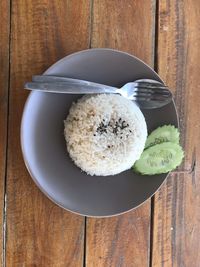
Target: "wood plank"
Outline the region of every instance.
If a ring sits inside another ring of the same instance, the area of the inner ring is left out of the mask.
[[[97,219],[87,218],[86,257],[86,267],[101,266],[121,266],[136,267],[147,266],[149,262],[149,243],[150,213],[150,200],[138,208],[126,214],[113,218]],[[153,66],[153,54],[154,40],[153,36],[154,30],[154,12],[155,6],[153,1],[140,1],[124,0],[126,1],[116,0],[109,1],[103,0],[94,0],[93,7],[92,41],[91,44],[92,47],[105,47],[114,48],[129,52],[139,57]]]
[[[124,1],[120,0],[113,0],[109,1],[103,0],[94,0],[93,7],[92,25],[91,42],[92,47],[104,47],[116,49],[131,53],[136,56],[143,60],[148,64],[153,65],[154,57],[154,29],[155,7],[155,1],[142,0],[139,4],[137,1],[127,0]]]
[[[191,173],[179,174],[175,174],[170,176],[164,186],[160,189],[155,198],[154,217],[153,251],[152,258],[152,266],[165,266],[163,267],[173,266],[198,267],[200,260],[200,241],[199,237],[200,229],[200,207],[199,203],[200,197],[200,147],[199,143],[200,133],[200,126],[199,117],[200,111],[199,74],[200,70],[199,63],[200,29],[199,25],[200,9],[199,1],[191,0],[182,1],[174,0],[167,0],[163,1],[159,1],[158,64],[158,71],[162,78],[174,89],[175,97],[180,117],[181,137],[181,142],[185,150],[185,160],[182,169],[190,169],[194,156],[196,160],[196,164]]]
[[[64,56],[72,52],[88,48],[89,44],[89,34],[90,4],[88,0],[79,1],[78,6],[76,0],[72,1],[40,0],[14,0],[12,4],[12,18],[11,31],[12,35],[11,50],[10,110],[9,127],[8,164],[7,191],[7,233],[6,262],[7,266],[54,266],[74,266],[81,267],[83,262],[84,230],[84,218],[65,211],[55,205],[43,195],[35,185],[26,170],[22,157],[19,140],[20,122],[23,108],[27,95],[23,87],[24,82],[30,79],[32,74],[41,73],[54,62]]]
[[[3,217],[4,211],[3,213],[4,205],[4,186],[6,167],[6,154],[7,132],[7,119],[8,97],[8,91],[9,69],[9,45],[10,23],[10,5],[9,1],[4,0],[0,2],[0,15],[1,19],[0,30],[0,84],[0,254],[2,265],[4,260],[3,247],[3,223],[4,219]]]

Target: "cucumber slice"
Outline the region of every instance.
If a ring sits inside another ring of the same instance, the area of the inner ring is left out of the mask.
[[[182,148],[179,144],[177,144],[170,142],[163,142],[165,143],[155,145],[144,150],[140,158],[135,164],[133,168],[135,171],[145,175],[152,175],[157,174],[166,173],[173,170],[178,166],[180,165],[184,156],[184,154]]]
[[[157,144],[160,144],[164,142],[170,142],[179,144],[179,138],[180,134],[178,130],[178,129],[171,125],[167,125],[160,127],[153,131],[148,137],[145,145],[145,149],[149,147],[153,146]]]

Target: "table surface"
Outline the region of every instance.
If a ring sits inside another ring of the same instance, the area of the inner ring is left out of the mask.
[[[199,82],[200,74],[200,28],[199,24],[200,12],[200,0],[108,0],[9,0],[0,0],[0,7],[0,160],[0,245],[2,266],[15,267],[27,266],[90,267],[135,267],[154,266],[200,267],[200,141],[200,86]],[[96,47],[106,47],[126,51],[140,58],[152,66],[168,85],[172,88],[180,117],[181,143],[185,150],[185,159],[178,171],[172,173],[156,194],[137,209],[117,217],[100,219],[86,218],[65,211],[54,204],[42,194],[32,181],[25,167],[22,157],[19,140],[20,124],[23,107],[28,94],[23,88],[24,82],[31,79],[32,74],[40,74],[57,60],[73,52]]]

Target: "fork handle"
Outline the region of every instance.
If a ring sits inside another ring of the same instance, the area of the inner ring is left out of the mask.
[[[27,82],[24,86],[25,89],[46,92],[58,93],[75,94],[89,94],[108,93],[114,93],[114,94],[118,93],[116,89],[111,87],[111,88],[107,86],[99,86],[88,84],[77,83],[65,82],[53,82],[55,83],[49,82]]]
[[[119,89],[114,87],[96,83],[83,80],[73,79],[64,77],[60,77],[43,75],[35,75],[37,76],[33,76],[33,82],[29,82],[25,84],[25,89],[32,90],[37,90],[47,92],[63,93],[76,94],[86,94],[105,93],[115,93],[113,94],[119,93]]]

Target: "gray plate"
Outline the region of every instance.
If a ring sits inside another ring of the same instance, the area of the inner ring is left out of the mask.
[[[37,92],[31,92],[27,100],[24,110],[21,127],[21,142],[24,159],[27,167],[33,179],[42,191],[54,202],[64,208],[79,214],[90,216],[110,216],[119,214],[135,208],[153,195],[166,178],[166,174],[154,176],[141,176],[136,174],[130,170],[114,176],[100,177],[87,175],[74,165],[67,153],[65,143],[63,132],[63,121],[66,117],[71,104],[80,96]],[[83,79],[115,86],[120,86],[128,82],[141,78],[147,78],[160,80],[159,76],[148,66],[140,60],[126,53],[108,49],[92,49],[73,54],[62,59],[48,69],[45,74],[54,75],[61,75],[69,77]],[[163,108],[155,110],[144,110],[143,112],[147,122],[148,131],[165,124],[171,124],[178,125],[177,115],[174,103],[171,103]]]

